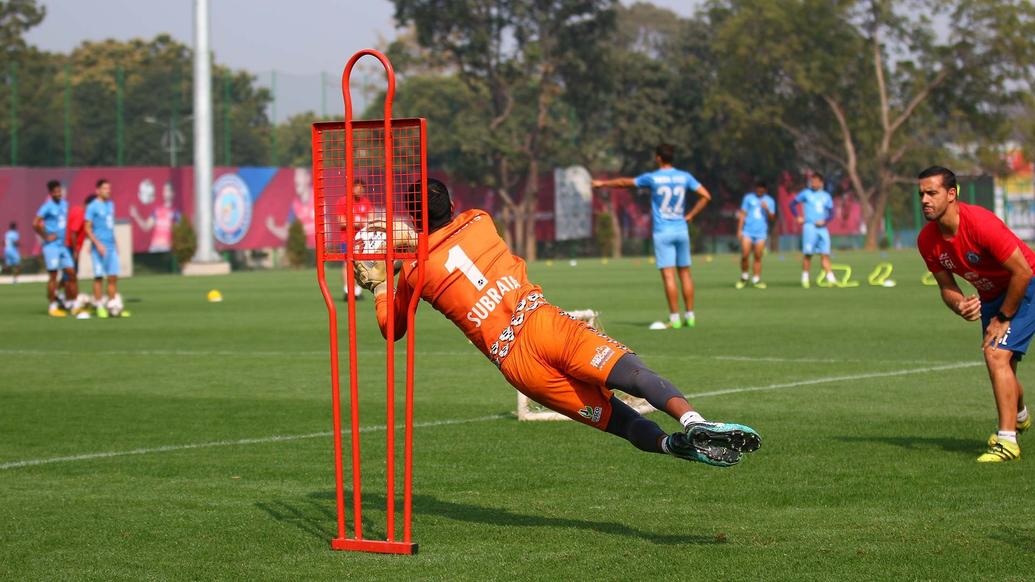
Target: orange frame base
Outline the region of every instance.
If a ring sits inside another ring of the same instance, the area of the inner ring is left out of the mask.
[[[359,551],[375,553],[407,555],[415,555],[418,551],[418,544],[408,542],[370,540],[362,539],[338,538],[331,541],[331,549],[338,550]]]

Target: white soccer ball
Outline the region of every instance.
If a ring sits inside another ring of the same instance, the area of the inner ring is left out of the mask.
[[[116,297],[108,301],[106,307],[111,317],[119,317],[121,314],[124,308],[121,296],[116,295]]]
[[[355,253],[384,253],[387,242],[386,221],[378,220],[372,222],[358,231],[355,236]],[[395,221],[393,228],[393,245],[396,252],[411,252],[416,249],[417,239],[417,233],[405,222]],[[364,260],[362,263],[369,268],[373,267],[376,261]],[[402,266],[402,260],[395,260],[394,267],[397,272]]]

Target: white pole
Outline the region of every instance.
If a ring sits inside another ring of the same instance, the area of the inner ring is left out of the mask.
[[[195,224],[198,241],[197,250],[192,262],[203,263],[213,263],[219,261],[214,249],[212,221],[213,201],[212,203],[213,146],[211,83],[209,36],[209,0],[194,0],[194,7],[194,115],[194,160]]]

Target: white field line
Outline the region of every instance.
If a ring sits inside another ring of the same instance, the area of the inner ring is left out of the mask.
[[[685,395],[688,399],[748,392],[765,391],[836,382],[844,382],[867,379],[902,376],[973,367],[985,365],[983,362],[963,362],[953,364],[901,370],[826,377],[783,383],[772,384],[763,386],[735,388],[695,393]]]
[[[106,458],[206,448],[250,445],[318,438],[332,436],[331,431],[294,435],[276,435],[267,437],[217,441],[189,444],[173,445],[117,451],[90,453],[69,456],[9,462],[0,464],[0,470],[5,470],[31,466]],[[425,428],[496,420],[512,416],[507,414],[499,414],[488,416],[465,419],[457,419],[414,423],[414,428]],[[385,431],[387,427],[383,425],[360,427],[360,433]],[[397,429],[403,429],[404,425],[398,425]]]
[[[109,452],[91,453],[69,456],[11,462],[0,464],[0,471],[30,466],[133,455],[137,455],[194,449],[230,446],[238,446],[298,440],[331,436],[331,431],[296,435],[278,435],[267,437],[178,445],[174,445]],[[754,387],[744,387],[688,394],[687,399],[747,392],[764,391],[835,382],[844,382],[874,378],[902,376],[980,366],[983,362],[964,362],[948,365],[861,374],[827,377]],[[413,424],[415,428],[420,428],[471,423],[502,419],[511,415],[504,414],[465,419],[455,419]],[[361,427],[360,432],[385,431],[386,425]]]
[[[203,350],[110,350],[88,351],[27,349],[0,349],[0,356],[138,356],[179,357],[317,357],[321,358],[328,357],[329,352],[325,350],[291,351]],[[937,360],[852,359],[820,358],[792,358],[760,356],[676,354],[650,354],[646,359],[683,359],[776,363],[880,363],[930,365],[951,364],[953,361]],[[435,351],[419,350],[418,356],[474,357],[483,358],[483,354],[474,349],[459,351]],[[384,355],[382,350],[359,350],[357,355]],[[405,354],[405,346],[399,346],[395,352],[400,355]],[[347,356],[347,351],[342,351],[341,357]]]

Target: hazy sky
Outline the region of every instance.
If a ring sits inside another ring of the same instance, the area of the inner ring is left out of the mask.
[[[327,73],[329,79],[339,77],[346,61],[357,50],[378,45],[380,39],[394,37],[393,4],[387,0],[293,0],[285,3],[268,0],[211,0],[211,44],[217,62],[256,73],[261,83],[267,85],[271,82],[271,71],[276,70],[277,118],[282,119],[292,113],[307,109],[319,112],[322,106],[320,72]],[[45,50],[67,52],[86,40],[150,38],[165,31],[188,45],[193,43],[193,0],[41,0],[48,10],[45,21],[27,34],[27,41]],[[682,15],[690,15],[700,0],[654,0],[654,4],[667,7]],[[326,102],[338,106],[340,94],[333,85],[326,90]]]

